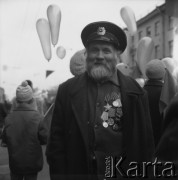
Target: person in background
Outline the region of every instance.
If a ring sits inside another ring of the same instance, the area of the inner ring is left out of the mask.
[[[147,78],[148,78],[145,83],[144,88],[147,92],[148,93],[149,105],[150,112],[154,137],[155,142],[155,146],[157,146],[161,136],[161,134],[164,112],[167,105],[170,101],[175,95],[176,91],[176,87],[174,83],[173,77],[171,77],[171,75],[167,70],[164,64],[161,60],[157,59],[153,59],[146,64],[145,71]]]
[[[83,49],[81,50],[80,50],[74,53],[75,54],[71,57],[70,62],[70,72],[75,76],[77,76],[85,72],[86,70],[86,57],[85,55],[86,51],[87,50]]]
[[[28,80],[25,80],[32,89],[34,94],[34,102],[36,103],[36,107],[38,111],[39,111],[42,116],[44,116],[44,108],[42,107],[44,107],[43,103],[44,105],[44,100],[41,96],[40,94],[36,94],[36,93],[33,87],[33,82],[32,81],[27,79]],[[11,111],[13,111],[13,110],[17,105],[16,98],[13,98],[12,102],[12,106]]]
[[[178,95],[176,95],[171,101],[168,105],[166,109],[164,118],[163,119],[163,125],[161,129],[161,135],[159,143],[158,143],[156,148],[155,157],[157,157],[160,162],[164,163],[168,162],[172,162],[175,171],[170,177],[170,179],[177,179],[177,175],[176,177],[175,174],[178,175]]]
[[[42,145],[47,143],[47,133],[46,128],[43,124],[43,117],[36,109],[36,105],[34,101],[32,88],[28,84],[25,80],[21,85],[17,87],[16,92],[16,99],[17,105],[9,115],[5,118],[5,124],[2,136],[2,141],[7,144],[8,151],[9,157],[9,166],[10,170],[11,180],[37,180],[38,172],[42,170],[43,164]]]
[[[111,172],[107,171],[107,158],[119,159],[122,158],[122,168],[125,173],[116,172],[117,179],[121,179],[130,178],[126,174],[129,163],[135,161],[139,163],[145,161],[151,161],[154,153],[154,143],[148,104],[147,94],[134,79],[124,75],[116,68],[117,61],[120,55],[125,49],[127,45],[126,35],[122,29],[113,23],[105,21],[90,23],[83,29],[81,35],[82,41],[86,49],[86,72],[78,76],[74,77],[59,85],[54,107],[49,138],[47,144],[46,155],[49,166],[51,180],[70,179],[74,180],[85,179],[95,180],[108,178]]]
[[[144,88],[147,92],[148,93],[149,105],[150,113],[152,122],[153,134],[154,132],[155,147],[158,143],[161,135],[161,127],[163,119],[163,115],[160,111],[159,106],[161,94],[162,89],[164,84],[165,68],[164,64],[159,59],[156,59],[152,60],[148,63],[147,64],[145,68],[145,72],[148,79],[146,81]]]
[[[1,135],[1,134],[4,124],[5,117],[9,114],[11,108],[11,104],[6,100],[4,88],[0,87],[0,137]]]
[[[37,106],[37,110],[41,113],[40,114],[44,116],[44,108],[43,110],[44,99],[42,98],[40,93],[35,92],[34,88],[33,87],[33,82],[32,81],[27,79],[28,80],[26,80],[28,84],[32,89],[34,93],[34,98],[36,102]]]

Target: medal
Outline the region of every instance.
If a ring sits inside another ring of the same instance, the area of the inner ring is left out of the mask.
[[[113,101],[113,103],[112,103],[114,107],[118,107],[119,105],[118,101]]]
[[[106,112],[104,111],[101,116],[101,119],[104,121],[108,120],[108,112]]]
[[[108,112],[108,116],[111,117],[115,117],[115,110],[116,112],[115,108],[110,108]]]
[[[118,107],[122,107],[121,100],[120,99],[116,99],[116,100],[118,104],[117,108]]]
[[[104,122],[102,123],[104,128],[107,128],[108,127],[108,123],[106,122]]]
[[[119,126],[116,124],[114,124],[112,128],[113,128],[114,131],[118,131],[119,130]]]
[[[114,124],[114,120],[111,118],[109,118],[108,121],[108,125],[112,126]]]
[[[112,106],[107,103],[107,104],[108,105],[104,106],[106,110],[109,110]]]
[[[123,113],[121,108],[117,108],[116,113],[116,117],[120,117],[119,118],[123,115]]]
[[[121,119],[117,117],[115,119],[118,123],[119,121],[120,123]]]

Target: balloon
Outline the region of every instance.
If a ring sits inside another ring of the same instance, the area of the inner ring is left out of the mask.
[[[145,83],[145,79],[141,78],[137,78],[134,80],[136,80],[138,84],[142,87],[144,87]]]
[[[151,59],[152,53],[154,48],[154,44],[153,40],[149,37],[143,37],[139,42],[137,49],[137,61],[136,59],[139,68],[142,73],[142,74],[146,79],[145,70],[145,66]]]
[[[176,64],[174,59],[169,57],[166,57],[162,59],[162,61],[170,73],[172,74],[175,68],[176,68]]]
[[[59,58],[62,59],[65,57],[66,53],[66,51],[64,47],[60,46],[56,49],[56,53]]]
[[[85,54],[86,50],[85,49],[81,49],[83,50],[80,50],[74,53],[75,54],[71,57],[70,62],[70,69],[71,73],[75,76],[77,76],[85,72],[86,70],[86,58]]]
[[[126,6],[122,8],[121,7],[120,13],[123,20],[127,26],[129,32],[132,36],[136,34],[137,30],[136,20],[135,17],[134,13],[130,7]]]
[[[131,70],[129,66],[127,64],[123,63],[118,63],[116,66],[116,68],[122,72],[124,74],[128,76],[130,76]]]
[[[51,58],[51,50],[50,35],[50,29],[48,21],[46,19],[40,18],[42,19],[38,19],[36,23],[36,27],[37,31],[41,44],[42,48],[45,58],[49,61]]]
[[[47,15],[50,27],[51,32],[51,36],[52,44],[55,46],[56,45],[58,41],[59,33],[61,18],[61,12],[60,8],[56,5],[50,5],[49,7],[48,5],[47,11]]]

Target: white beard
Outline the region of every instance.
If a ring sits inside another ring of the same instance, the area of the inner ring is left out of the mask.
[[[92,78],[97,81],[101,81],[109,79],[113,74],[108,68],[103,65],[99,65],[101,66],[96,66],[92,67],[89,73]]]

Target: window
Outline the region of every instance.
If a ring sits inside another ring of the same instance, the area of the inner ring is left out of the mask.
[[[151,27],[150,26],[146,28],[146,34],[147,36],[151,36]]]
[[[158,36],[159,35],[159,31],[160,23],[158,20],[155,24],[155,35]]]
[[[160,48],[159,44],[158,46],[157,44],[155,47],[155,58],[159,58]]]
[[[142,37],[142,31],[140,31],[139,34],[139,41]]]
[[[173,28],[173,18],[174,17],[170,16],[168,18],[168,30],[174,29]]]
[[[173,55],[173,40],[172,40],[168,42],[169,54],[170,57],[174,56]]]

